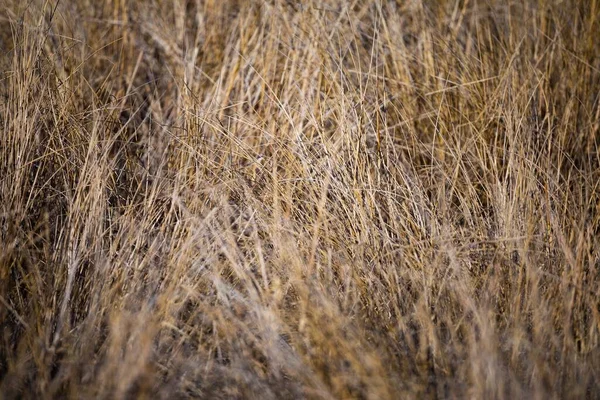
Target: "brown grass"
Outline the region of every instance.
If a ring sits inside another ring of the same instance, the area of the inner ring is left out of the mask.
[[[376,399],[399,398],[600,398],[600,3],[595,0],[454,1],[114,0],[3,0],[0,27],[0,398],[355,398]]]

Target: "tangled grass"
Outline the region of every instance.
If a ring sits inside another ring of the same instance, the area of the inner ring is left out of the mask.
[[[0,23],[0,397],[11,398],[408,398],[598,398],[600,391],[600,5],[596,0],[452,1],[315,0],[303,2],[276,0],[52,0],[4,0]]]

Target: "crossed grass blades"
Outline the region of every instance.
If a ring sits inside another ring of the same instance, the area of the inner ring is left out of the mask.
[[[600,394],[600,228],[600,96],[600,4],[596,1],[425,1],[139,0],[89,1],[4,0],[0,18],[0,393],[2,398],[324,398],[597,398]]]

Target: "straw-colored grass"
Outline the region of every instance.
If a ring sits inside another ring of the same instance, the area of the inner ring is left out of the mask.
[[[600,397],[600,3],[596,0],[316,1],[252,0],[3,0],[0,23],[0,398],[242,398],[246,399],[531,398],[596,398]]]

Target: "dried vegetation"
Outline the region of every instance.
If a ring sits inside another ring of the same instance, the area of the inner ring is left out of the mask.
[[[5,398],[368,398],[597,398],[600,394],[600,6],[596,0],[455,1],[111,0],[3,0],[0,22],[0,395]]]

